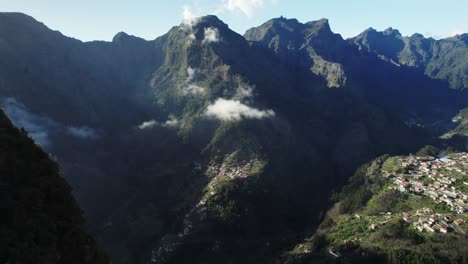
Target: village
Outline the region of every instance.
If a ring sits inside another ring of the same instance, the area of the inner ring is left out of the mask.
[[[399,168],[398,173],[382,170],[383,175],[393,183],[389,188],[412,195],[426,196],[438,204],[445,206],[449,209],[456,215],[462,215],[468,213],[468,205],[466,201],[468,197],[467,193],[462,190],[468,184],[466,170],[468,166],[468,154],[463,152],[452,154],[449,156],[427,157],[419,157],[411,156],[398,158]],[[449,214],[435,213],[432,209],[426,208],[420,208],[413,216],[408,213],[403,213],[402,217],[404,221],[412,223],[415,229],[421,232],[425,231],[431,233],[436,232],[447,233],[453,231],[464,233],[459,227],[464,221],[461,219],[455,219]]]
[[[206,173],[211,176],[216,177],[230,177],[231,179],[238,178],[244,178],[248,177],[249,172],[252,167],[252,163],[250,162],[243,162],[240,164],[235,164],[225,165],[227,164],[209,166],[207,169]]]

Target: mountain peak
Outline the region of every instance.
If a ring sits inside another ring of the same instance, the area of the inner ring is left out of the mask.
[[[17,12],[0,12],[0,22],[3,28],[15,27],[16,28],[24,28],[47,29],[47,27],[42,23],[38,21],[32,17],[23,13]]]
[[[318,25],[329,26],[329,20],[326,18],[321,18],[321,19],[313,21],[310,21],[305,24],[309,25]]]
[[[119,32],[113,37],[112,42],[119,42],[124,40],[130,38],[130,35],[126,34],[128,33],[123,32]]]
[[[113,37],[112,41],[113,43],[117,43],[121,44],[126,43],[132,41],[144,41],[144,39],[131,35],[128,34],[124,32],[119,32]]]
[[[385,35],[392,36],[396,37],[396,36],[400,37],[402,36],[400,32],[396,29],[394,29],[391,27],[390,27],[386,29],[382,32]]]
[[[468,33],[464,33],[462,34],[456,35],[455,37],[460,40],[467,44],[468,44]]]
[[[0,19],[5,20],[3,19],[16,20],[20,20],[34,22],[39,22],[30,16],[20,12],[0,12]]]
[[[329,20],[325,18],[322,18],[322,19],[314,21],[307,22],[306,25],[313,28],[316,31],[332,32],[329,24]]]
[[[207,15],[205,16],[199,17],[194,19],[195,23],[194,22],[193,27],[197,29],[202,28],[215,27],[219,29],[227,29],[229,28],[227,24],[226,24],[220,19],[217,16],[213,15]]]
[[[424,35],[423,35],[419,33],[414,33],[414,34],[409,37],[411,38],[420,39],[424,39],[425,38]]]

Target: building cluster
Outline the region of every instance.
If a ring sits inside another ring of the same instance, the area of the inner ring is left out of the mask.
[[[248,174],[252,167],[252,163],[250,162],[244,162],[240,164],[235,164],[225,165],[227,164],[208,166],[207,171],[206,171],[208,175],[215,177],[229,177],[233,179],[234,178],[244,178],[248,177],[249,174]]]
[[[468,168],[468,153],[458,153],[449,158],[443,155],[437,158],[431,157],[417,157],[411,156],[398,159],[402,168],[405,173],[393,173],[385,171],[382,173],[395,184],[391,187],[396,190],[413,194],[427,196],[438,204],[442,204],[446,205],[454,212],[460,214],[468,213],[468,205],[466,202],[468,199],[468,195],[464,192],[460,190],[455,186],[457,182],[462,181],[467,186],[467,175],[465,169]],[[461,178],[452,177],[457,173]]]
[[[438,232],[442,233],[446,233],[454,231],[463,232],[458,227],[464,223],[461,219],[454,219],[451,215],[445,214],[436,213],[432,210],[428,208],[423,208],[419,210],[413,215],[408,214],[410,213],[403,213],[401,218],[405,221],[413,224],[414,228],[421,232],[425,231],[431,233]]]

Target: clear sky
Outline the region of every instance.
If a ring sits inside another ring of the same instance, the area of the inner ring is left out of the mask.
[[[260,24],[274,17],[284,16],[288,18],[296,18],[302,22],[325,18],[329,19],[332,30],[346,38],[357,34],[370,27],[380,30],[390,27],[397,28],[404,35],[410,35],[416,32],[436,38],[451,36],[459,33],[468,32],[468,0],[0,0],[0,11],[11,11],[22,12],[32,16],[53,29],[61,31],[63,34],[86,41],[93,40],[111,40],[116,33],[121,31],[147,39],[153,39],[167,32],[172,26],[180,24],[184,17],[191,14],[197,16],[209,14],[216,14],[235,31],[242,34],[249,28]]]

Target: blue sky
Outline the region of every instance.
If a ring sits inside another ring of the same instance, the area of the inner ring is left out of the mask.
[[[27,13],[51,28],[60,31],[66,35],[86,41],[93,40],[111,40],[116,33],[122,31],[147,39],[153,39],[167,32],[172,26],[180,24],[185,15],[199,16],[209,14],[216,14],[234,30],[242,34],[249,28],[260,24],[274,17],[284,16],[288,18],[296,18],[302,22],[325,18],[329,19],[332,30],[346,38],[357,34],[370,27],[382,30],[388,27],[398,28],[403,35],[410,35],[416,32],[436,38],[449,36],[468,31],[468,0],[301,0],[131,0],[0,0],[0,11],[14,11]]]

